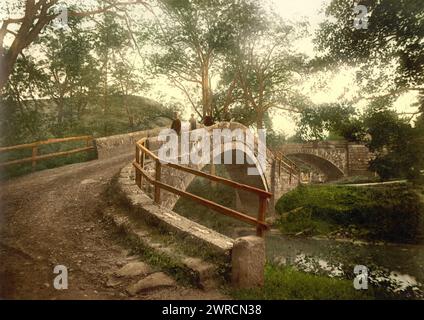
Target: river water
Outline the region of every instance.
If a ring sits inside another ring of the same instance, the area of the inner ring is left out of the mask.
[[[373,244],[359,241],[335,240],[320,238],[302,238],[283,235],[277,230],[272,229],[266,236],[266,246],[267,260],[276,264],[293,266],[304,271],[331,276],[353,279],[355,275],[353,269],[355,265],[362,265],[367,267],[369,275],[374,285],[381,286],[390,291],[396,292],[407,289],[412,290],[416,297],[424,297],[424,245],[396,244]],[[252,230],[245,229],[239,232],[238,236],[252,234]]]

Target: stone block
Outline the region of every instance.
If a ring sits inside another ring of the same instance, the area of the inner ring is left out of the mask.
[[[261,287],[264,283],[265,253],[265,242],[263,238],[254,236],[247,236],[235,240],[232,252],[232,285],[237,288],[250,288]]]

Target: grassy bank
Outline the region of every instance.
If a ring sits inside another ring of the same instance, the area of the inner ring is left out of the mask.
[[[422,241],[423,237],[424,205],[420,198],[422,190],[407,184],[365,187],[356,187],[327,185],[313,186],[301,186],[283,196],[277,203],[276,210],[279,215],[278,226],[284,234],[320,235],[329,235],[344,236],[372,240],[413,243]]]
[[[319,299],[324,300],[329,299],[342,300],[375,299],[375,293],[372,289],[359,291],[354,288],[351,280],[338,279],[310,274],[304,272],[298,271],[291,267],[281,267],[268,264],[265,270],[265,283],[263,288],[257,289],[252,289],[236,290],[232,292],[233,297],[237,299],[279,300],[296,299],[306,300]]]

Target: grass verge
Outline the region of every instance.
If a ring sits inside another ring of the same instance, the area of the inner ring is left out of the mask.
[[[374,299],[375,295],[373,289],[365,290],[355,290],[351,280],[347,280],[315,275],[295,270],[294,268],[285,266],[283,267],[268,264],[265,269],[265,281],[264,288],[235,290],[231,291],[231,295],[236,299],[247,300],[251,299],[258,300],[327,300],[331,299],[338,300],[367,300]]]

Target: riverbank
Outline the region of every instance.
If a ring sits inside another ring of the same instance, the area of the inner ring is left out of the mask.
[[[406,184],[397,184],[395,185],[375,185],[362,187],[338,185],[321,185],[301,186],[284,195],[277,203],[276,210],[278,217],[276,224],[283,234],[299,236],[324,236],[330,238],[345,238],[372,241],[378,241],[400,243],[422,243],[424,236],[424,204],[422,200],[423,188]]]
[[[386,287],[381,285],[369,277],[367,281],[367,290],[355,289],[353,276],[349,279],[333,276],[312,273],[303,271],[291,266],[283,266],[272,263],[268,263],[265,269],[265,282],[263,288],[237,290],[233,290],[231,294],[235,299],[248,300],[349,300],[381,300],[394,299],[398,300],[407,299],[422,299],[419,288],[403,290],[390,290]]]
[[[279,266],[272,264],[267,264],[265,271],[265,283],[263,288],[253,289],[236,290],[232,292],[233,297],[237,299],[270,300],[330,300],[370,300],[375,298],[375,294],[374,290],[356,290],[353,286],[353,281],[310,274],[305,272],[299,271],[292,267],[284,266]]]

